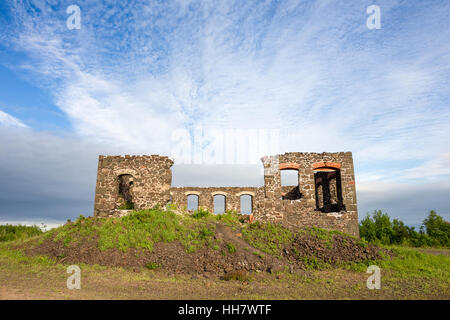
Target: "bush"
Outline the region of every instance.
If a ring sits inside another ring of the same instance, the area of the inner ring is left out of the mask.
[[[42,234],[43,232],[38,226],[34,225],[35,226],[12,225],[1,225],[0,228],[0,242],[7,241],[9,241],[26,238]]]

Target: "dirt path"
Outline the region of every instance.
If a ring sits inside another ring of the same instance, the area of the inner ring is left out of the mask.
[[[319,299],[450,299],[449,288],[443,284],[426,278],[415,281],[404,281],[393,278],[388,275],[383,275],[382,290],[370,290],[366,287],[367,273],[338,269],[319,271],[308,271],[293,274],[287,273],[272,274],[264,273],[254,273],[249,281],[225,281],[216,276],[169,275],[159,271],[148,271],[135,272],[127,269],[81,265],[81,290],[69,290],[66,286],[67,277],[66,266],[59,265],[35,267],[24,264],[6,264],[0,258],[0,299],[171,299]]]
[[[4,287],[0,287],[0,300],[22,300],[39,299],[39,296],[36,296],[20,290],[8,287],[2,286]]]

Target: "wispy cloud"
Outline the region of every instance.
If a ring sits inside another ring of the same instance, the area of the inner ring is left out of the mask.
[[[423,20],[433,14],[443,18],[441,5],[429,8],[418,4],[413,11],[403,2],[382,2],[383,30],[371,31],[365,27],[365,7],[358,2],[337,5],[330,1],[304,2],[254,2],[212,1],[131,3],[127,6],[105,4],[107,9],[100,10],[89,2],[81,2],[82,30],[66,30],[63,6],[55,7],[38,1],[32,3],[17,1],[11,9],[21,27],[18,36],[7,39],[32,56],[31,63],[22,66],[32,70],[53,88],[56,103],[68,116],[79,136],[141,150],[149,149],[167,153],[170,133],[174,127],[191,127],[195,122],[223,127],[271,127],[283,129],[285,149],[306,150],[355,150],[359,159],[368,160],[426,158],[449,145],[448,138],[441,138],[450,128],[450,111],[444,83],[448,83],[448,30],[441,31],[439,19]],[[421,24],[411,24],[407,17],[420,18]]]
[[[5,126],[13,127],[28,128],[28,126],[18,119],[14,117],[7,113],[0,110],[0,125]]]
[[[281,151],[353,151],[357,176],[361,183],[400,180],[405,182],[432,176],[436,171],[426,169],[435,166],[444,174],[449,174],[442,164],[450,150],[450,110],[449,106],[450,38],[449,2],[433,3],[418,1],[377,1],[382,13],[382,29],[369,31],[366,26],[366,9],[373,1],[237,1],[153,1],[147,2],[79,1],[82,21],[80,30],[67,30],[65,8],[72,2],[18,0],[8,3],[10,22],[0,37],[3,44],[28,56],[15,67],[18,72],[27,71],[30,81],[52,93],[55,103],[68,117],[79,140],[111,146],[125,153],[170,153],[170,137],[174,128],[192,129],[197,123],[220,128],[277,128],[281,134]]]

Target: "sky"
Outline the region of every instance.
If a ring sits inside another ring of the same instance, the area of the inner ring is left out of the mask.
[[[191,150],[203,152],[214,139],[213,131],[256,134],[260,142],[267,143],[267,129],[279,137],[268,148],[275,153],[352,151],[354,160],[359,218],[378,208],[410,225],[419,225],[431,209],[450,221],[450,42],[450,1],[357,0],[353,1],[89,1],[5,1],[0,2],[0,133],[0,222],[57,224],[84,214],[92,216],[98,154],[144,154],[179,155],[180,140],[174,140],[174,133],[195,138],[197,128],[203,128],[204,140]],[[218,164],[174,160],[173,186],[262,186],[263,180],[260,158],[268,149],[258,148],[244,161],[230,159]],[[369,29],[367,7],[377,5],[380,9],[380,29]],[[71,4],[79,7],[79,28],[68,28],[74,22]]]

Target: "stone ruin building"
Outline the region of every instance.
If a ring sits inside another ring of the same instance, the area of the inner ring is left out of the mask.
[[[172,175],[171,168],[174,163],[169,157],[156,155],[146,156],[99,156],[94,212],[95,217],[107,217],[120,216],[128,213],[127,209],[143,210],[157,205],[163,207],[172,202],[187,208],[188,197],[194,197],[198,206],[214,212],[214,197],[223,197],[225,210],[241,211],[242,197],[251,197],[251,217],[256,221],[270,221],[293,227],[312,226],[333,230],[337,230],[359,237],[357,206],[352,152],[322,153],[304,153],[294,152],[272,156],[265,156],[261,158],[264,168],[264,186],[258,187],[171,187]],[[291,186],[281,186],[281,174],[282,170],[295,170],[298,174],[298,184]]]

